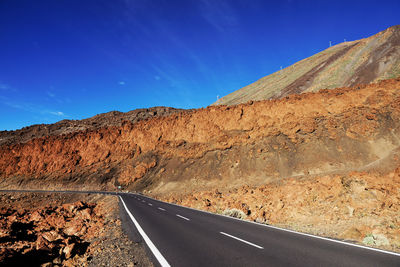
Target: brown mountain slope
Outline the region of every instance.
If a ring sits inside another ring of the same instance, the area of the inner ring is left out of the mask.
[[[259,100],[279,98],[296,93],[317,91],[318,90],[327,88],[329,89],[346,86],[353,86],[357,84],[375,82],[386,79],[395,78],[400,76],[400,25],[397,25],[368,38],[355,41],[342,43],[329,48],[315,55],[298,62],[289,67],[265,77],[222,98],[214,104],[231,105],[246,102],[250,100]]]

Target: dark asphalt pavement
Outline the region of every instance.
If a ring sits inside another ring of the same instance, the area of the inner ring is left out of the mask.
[[[129,194],[121,194],[124,203],[137,222],[169,265],[174,266],[400,266],[400,256],[394,253],[393,254],[380,251],[323,239],[286,231],[257,224],[195,210],[158,201],[141,195]]]

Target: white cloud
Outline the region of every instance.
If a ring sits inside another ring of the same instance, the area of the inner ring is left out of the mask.
[[[124,81],[120,81],[119,84],[120,85],[125,85],[125,82]]]
[[[65,114],[63,112],[59,111],[49,111],[47,112],[53,115],[60,116],[65,116]]]
[[[57,116],[67,117],[67,116],[64,112],[60,111],[54,111],[46,109],[45,110],[42,106],[31,104],[32,103],[22,102],[18,103],[13,101],[6,97],[0,96],[0,104],[2,104],[12,108],[21,110],[27,112],[37,114],[49,114]]]

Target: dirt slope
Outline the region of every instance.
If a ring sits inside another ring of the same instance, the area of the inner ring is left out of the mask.
[[[395,78],[400,76],[400,25],[396,25],[368,38],[355,41],[342,43],[329,48],[315,55],[298,62],[289,67],[265,77],[220,99],[215,105],[228,105],[244,103],[250,100],[258,100],[280,98],[292,94],[304,92],[309,92],[327,88],[329,89],[346,86],[353,86],[360,83],[367,83],[376,82],[385,79]]]

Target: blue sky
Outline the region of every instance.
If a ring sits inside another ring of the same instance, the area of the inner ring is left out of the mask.
[[[347,40],[354,40],[370,36],[389,27],[400,23],[400,1],[321,1],[213,0],[175,0],[94,1],[60,0],[56,1],[28,0],[0,0],[0,130],[11,130],[34,124],[55,122],[64,119],[81,119],[112,110],[126,111],[153,106],[170,106],[178,108],[193,108],[206,107],[221,97],[280,69],[327,48],[330,40],[334,44]]]

